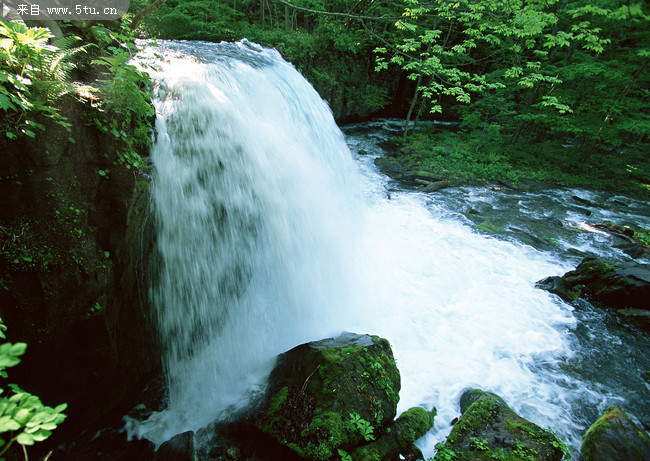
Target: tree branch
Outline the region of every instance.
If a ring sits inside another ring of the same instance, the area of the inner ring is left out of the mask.
[[[130,26],[131,31],[135,30],[141,20],[146,16],[152,13],[160,7],[166,0],[155,0],[150,6],[145,8],[136,14]]]

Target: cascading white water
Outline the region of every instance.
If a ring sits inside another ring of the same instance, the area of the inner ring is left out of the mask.
[[[156,70],[157,139],[152,154],[154,174],[151,188],[158,230],[156,244],[160,260],[152,293],[165,350],[164,364],[169,383],[169,408],[129,429],[159,444],[180,432],[199,429],[215,420],[227,418],[243,407],[262,386],[275,356],[298,344],[347,331],[378,334],[390,340],[402,377],[400,411],[416,404],[439,410],[434,430],[419,443],[427,457],[450,430],[450,421],[457,416],[460,393],[471,386],[497,392],[517,411],[543,427],[551,427],[577,448],[586,420],[573,414],[577,405],[600,407],[617,399],[561,369],[575,354],[570,332],[577,326],[571,307],[533,286],[537,280],[569,270],[571,264],[524,246],[481,236],[450,214],[450,209],[430,203],[424,195],[402,191],[386,197],[386,178],[375,171],[370,155],[356,165],[328,107],[295,69],[273,51],[245,42],[235,44],[167,43],[146,53]]]
[[[244,406],[265,376],[274,356],[300,343],[336,333],[346,325],[342,321],[357,303],[353,277],[353,252],[359,195],[354,193],[354,167],[346,143],[327,106],[298,72],[275,52],[244,42],[234,44],[169,43],[154,51],[165,56],[157,62],[157,138],[152,153],[154,171],[151,192],[158,227],[156,245],[160,260],[152,293],[164,349],[163,361],[169,386],[169,408],[138,427],[138,433],[157,443],[185,430],[195,430]]]

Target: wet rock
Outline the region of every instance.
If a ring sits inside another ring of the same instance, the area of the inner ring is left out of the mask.
[[[374,336],[345,333],[338,337],[301,345],[279,356],[277,365],[270,376],[266,402],[252,418],[252,424],[267,437],[292,451],[295,455],[309,459],[327,459],[337,454],[337,450],[342,449],[348,452],[382,434],[393,423],[399,398],[400,376],[395,363],[390,345],[387,340]]]
[[[374,160],[375,165],[379,168],[382,173],[394,179],[401,180],[405,177],[405,171],[404,166],[395,160],[387,157],[379,157]]]
[[[633,309],[650,310],[650,265],[646,264],[634,263],[611,264],[602,259],[588,257],[583,260],[574,271],[568,272],[561,277],[563,284],[554,278],[549,278],[538,282],[538,286],[545,289],[549,287],[557,291],[553,291],[568,301],[572,301],[579,297],[587,297],[592,301],[616,309]]]
[[[590,207],[594,208],[595,207],[599,207],[596,204],[586,199],[584,199],[578,196],[572,196],[572,199],[576,202],[584,206]]]
[[[568,207],[568,210],[576,212],[585,216],[590,216],[592,212],[589,210],[585,208],[574,206],[570,206],[572,207]]]
[[[46,441],[34,446],[34,457],[70,440],[126,402],[139,381],[156,368],[160,356],[147,304],[139,277],[145,259],[140,251],[147,242],[141,231],[148,204],[147,180],[117,161],[120,147],[112,135],[87,122],[101,115],[96,108],[71,96],[62,99],[58,108],[72,126],[66,129],[49,119],[40,121],[46,128],[36,139],[0,140],[0,177],[15,177],[17,181],[0,181],[3,211],[0,215],[0,271],[5,289],[0,290],[0,315],[9,329],[11,342],[26,342],[29,346],[28,356],[12,374],[12,379],[50,405],[68,402],[66,422]]]
[[[146,439],[139,439],[131,434],[137,432],[138,422],[147,420],[155,412],[163,411],[168,400],[167,389],[167,382],[163,375],[161,367],[140,382],[132,387],[132,396],[124,405],[117,408],[107,416],[85,430],[68,439],[53,450],[52,458],[58,461],[99,460],[111,461],[116,460],[137,460],[142,461],[153,460],[155,456],[155,445]]]
[[[636,309],[622,309],[617,311],[617,312],[626,323],[633,326],[650,333],[650,310]]]
[[[509,227],[509,230],[515,234],[520,241],[533,247],[540,250],[548,250],[556,247],[555,246],[552,241],[547,239],[541,238],[525,230],[514,227]]]
[[[437,191],[451,186],[449,181],[435,181],[437,182],[432,182],[425,186],[422,190],[423,192],[428,193]]]
[[[476,215],[483,215],[489,212],[493,211],[494,207],[490,203],[486,202],[475,202],[466,212],[467,214]]]
[[[608,234],[613,238],[612,246],[621,250],[629,256],[635,259],[641,258],[647,256],[649,252],[647,247],[639,239],[635,237],[635,231],[630,228],[608,222],[592,224],[592,227]]]
[[[551,276],[541,280],[536,283],[536,287],[537,287],[559,296],[566,301],[574,301],[580,297],[581,293],[580,289],[573,289],[562,277],[556,276]]]
[[[640,461],[650,459],[650,437],[641,427],[634,423],[628,415],[619,408],[609,407],[603,414],[589,429],[583,437],[581,451],[585,461]]]
[[[586,231],[608,236],[612,239],[612,246],[619,249],[631,257],[637,259],[650,256],[650,249],[636,236],[636,232],[631,228],[608,222],[603,223],[587,224],[584,223],[577,227],[582,231]]]
[[[351,454],[352,459],[361,461],[368,460],[381,460],[398,459],[400,454],[404,456],[413,456],[417,459],[422,459],[422,453],[412,444],[418,439],[425,435],[433,426],[436,411],[429,412],[422,408],[418,407],[414,407],[404,412],[395,422],[390,431],[383,435],[373,442],[355,449]]]
[[[428,171],[422,170],[417,170],[409,173],[409,176],[415,181],[422,181],[428,184],[439,182],[444,180],[440,176]]]
[[[168,441],[162,444],[156,453],[154,461],[195,461],[194,432],[188,431],[177,435]]]
[[[621,238],[630,238],[634,236],[634,231],[626,227],[607,222],[605,223],[598,223],[591,225],[594,227],[605,232],[609,233],[610,235],[617,236]]]
[[[613,244],[614,247],[619,249],[629,256],[634,259],[639,259],[648,256],[648,249],[643,244],[632,242],[621,242]]]
[[[128,440],[126,433],[121,428],[115,427],[109,427],[99,431],[91,437],[84,438],[59,446],[52,454],[52,458],[61,461],[93,460],[100,461],[129,460],[137,460],[142,461],[153,460],[156,455],[154,444],[145,439]]]
[[[551,432],[543,429],[518,415],[497,395],[477,389],[473,389],[464,393],[461,399],[461,409],[462,415],[453,428],[444,445],[440,446],[435,458],[437,460],[449,459],[452,453],[456,456],[452,459],[475,460],[508,459],[521,459],[558,461],[562,460],[564,444]]]

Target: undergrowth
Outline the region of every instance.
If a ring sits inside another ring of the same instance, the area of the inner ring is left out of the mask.
[[[627,151],[624,156],[611,152],[592,151],[588,153],[581,151],[579,146],[564,146],[558,141],[549,141],[533,144],[510,144],[504,139],[478,131],[452,131],[427,127],[395,140],[402,146],[396,158],[405,167],[412,166],[445,178],[467,181],[492,182],[501,181],[515,185],[526,181],[545,182],[561,185],[611,191],[641,196],[650,194],[650,159],[641,152]]]

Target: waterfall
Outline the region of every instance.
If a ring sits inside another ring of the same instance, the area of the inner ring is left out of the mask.
[[[160,257],[151,294],[164,351],[163,362],[169,388],[168,408],[140,426],[137,433],[159,444],[179,432],[199,429],[214,420],[226,418],[245,406],[259,389],[276,355],[300,343],[338,333],[356,304],[354,238],[358,220],[359,194],[351,155],[327,105],[295,69],[276,52],[244,41],[233,44],[220,44],[168,42],[149,52],[154,66],[157,139],[152,150],[153,176],[151,191],[157,228],[156,247]]]
[[[158,256],[151,291],[164,351],[163,363],[170,393],[166,409],[128,427],[131,433],[159,444],[177,434],[234,417],[261,393],[276,355],[302,343],[350,331],[382,335],[391,342],[402,380],[398,412],[416,405],[438,409],[435,428],[417,443],[427,457],[435,454],[435,444],[445,438],[459,412],[458,398],[466,388],[479,387],[499,394],[518,413],[542,427],[551,427],[578,453],[581,434],[606,406],[634,402],[639,409],[647,408],[646,385],[635,365],[646,371],[650,365],[642,353],[627,365],[613,359],[637,349],[632,340],[611,335],[600,320],[591,321],[588,307],[579,312],[555,296],[535,288],[535,281],[550,275],[560,275],[576,265],[554,254],[475,232],[459,211],[462,203],[489,201],[489,192],[464,187],[436,198],[391,184],[375,168],[372,159],[382,154],[376,143],[349,135],[348,142],[369,153],[354,158],[328,107],[302,76],[275,51],[243,41],[237,43],[165,42],[142,53],[156,83],[157,135],[153,149],[151,194],[157,227],[156,246]],[[500,216],[527,206],[528,198],[513,198],[511,203],[489,205]]]

